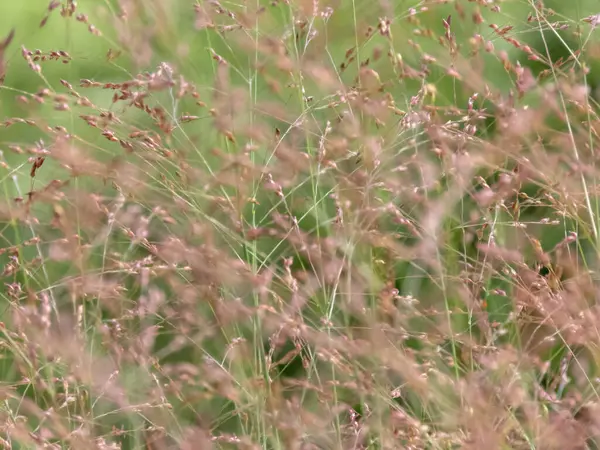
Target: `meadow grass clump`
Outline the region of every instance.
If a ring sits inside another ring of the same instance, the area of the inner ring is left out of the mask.
[[[13,2],[0,7],[0,96],[0,178],[4,197],[0,202],[2,313],[0,317],[0,443],[4,448],[135,449],[593,449],[600,445],[598,265],[600,222],[596,142],[600,131],[597,96],[598,14],[592,1],[579,2],[575,11],[559,2],[532,0],[483,1],[433,0],[395,2],[294,0],[245,2],[165,0],[87,2],[35,0],[19,11]]]

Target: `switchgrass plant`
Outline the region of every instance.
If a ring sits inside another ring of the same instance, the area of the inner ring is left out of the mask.
[[[1,283],[0,442],[3,448],[100,449],[591,449],[600,444],[598,264],[600,223],[597,144],[600,122],[597,98],[600,13],[593,2],[554,3],[540,0],[304,1],[131,0],[95,1],[52,0],[49,4],[6,2],[0,56],[0,171]]]

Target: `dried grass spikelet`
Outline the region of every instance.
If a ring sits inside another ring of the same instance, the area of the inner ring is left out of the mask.
[[[106,166],[98,161],[71,140],[63,137],[58,137],[55,141],[50,152],[51,157],[68,169],[76,176],[81,175],[85,175],[101,177],[105,176],[106,172]]]
[[[86,274],[72,278],[68,281],[67,285],[73,298],[78,299],[89,299],[96,298],[101,302],[102,306],[107,308],[116,317],[122,315],[127,304],[126,299],[123,293],[124,289],[119,280],[114,277],[103,276],[99,274]]]
[[[333,94],[337,92],[343,91],[345,87],[333,71],[323,66],[321,62],[307,61],[303,63],[303,72],[306,76],[311,78],[317,85],[319,89],[321,89],[324,95]]]
[[[539,275],[536,271],[526,268],[518,269],[519,283],[515,285],[515,303],[521,312],[519,322],[524,349],[535,354],[543,355],[552,348],[558,339],[571,346],[587,347],[597,345],[598,341],[597,328],[597,308],[593,307],[597,299],[597,294],[589,274],[579,271],[568,273],[575,265],[571,259],[568,263],[554,261],[553,268],[547,277]],[[561,267],[568,267],[566,273]],[[586,358],[582,357],[582,365]]]
[[[536,136],[542,129],[545,119],[545,114],[537,108],[522,107],[524,108],[515,109],[499,117],[499,126],[502,131],[502,135],[498,140],[505,142],[509,142],[513,139],[517,138],[525,140]]]
[[[171,236],[156,245],[156,255],[169,264],[185,264],[189,265],[196,282],[200,284],[210,284],[225,285],[232,287],[244,285],[250,281],[250,272],[247,266],[243,261],[230,257],[226,252],[208,244],[204,244],[197,246],[188,245],[181,239]]]
[[[128,50],[136,66],[140,68],[149,67],[154,53],[151,42],[161,28],[157,27],[151,27],[142,21],[135,21],[125,20],[128,16],[133,17],[142,17],[146,16],[146,12],[155,9],[151,8],[143,7],[135,1],[127,0],[121,7],[122,12],[121,17],[115,16],[112,24],[116,32],[117,38],[122,47]],[[158,15],[159,21],[167,17]],[[157,10],[163,9],[159,6]]]
[[[207,6],[203,4],[194,5],[195,16],[195,20],[194,25],[197,30],[202,30],[207,28],[211,29],[215,27],[213,19],[211,12]]]
[[[16,308],[14,312],[14,318],[26,332],[30,340],[37,345],[42,354],[51,359],[61,358],[67,366],[71,374],[89,386],[102,396],[124,408],[129,407],[128,396],[126,391],[117,381],[114,375],[118,370],[109,358],[93,357],[79,338],[73,335],[73,323],[68,316],[63,316],[57,326],[50,328],[50,333],[42,333],[36,326],[31,317],[26,314],[22,308]]]
[[[0,221],[7,223],[9,223],[14,220],[19,221],[24,220],[27,216],[27,210],[26,205],[22,204],[18,205],[8,205],[3,202],[0,202]]]
[[[113,180],[120,190],[125,194],[135,194],[136,198],[140,198],[147,189],[148,185],[145,174],[140,165],[137,165],[132,162],[122,161],[114,165],[109,173],[108,178]]]
[[[562,410],[557,412],[551,412],[548,422],[540,422],[539,431],[535,437],[536,445],[540,448],[551,450],[560,450],[564,449],[577,450],[584,450],[588,448],[586,441],[586,435],[584,431],[584,426],[576,420],[568,410]]]
[[[373,94],[381,91],[383,87],[379,74],[374,70],[370,68],[365,66],[360,68],[359,77],[359,82],[361,88],[365,94]]]
[[[184,430],[184,434],[183,441],[179,445],[181,450],[195,450],[199,449],[204,450],[209,450],[214,448],[214,444],[210,438],[210,434],[206,431],[198,427],[190,427]]]

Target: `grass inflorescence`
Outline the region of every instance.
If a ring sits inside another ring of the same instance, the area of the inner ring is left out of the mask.
[[[0,328],[0,446],[6,448],[139,449],[593,449],[600,445],[600,341],[599,252],[600,216],[597,145],[600,122],[597,84],[600,14],[585,0],[574,9],[540,0],[305,1],[127,0],[99,2],[54,0],[47,4],[32,0],[26,17],[13,5],[0,8],[14,22],[0,39],[0,237],[1,317]]]

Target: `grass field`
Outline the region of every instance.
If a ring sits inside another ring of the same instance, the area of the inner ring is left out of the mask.
[[[122,0],[0,2],[0,273],[0,447],[16,449],[531,449],[600,449],[599,169],[600,9],[593,0],[260,1]]]

